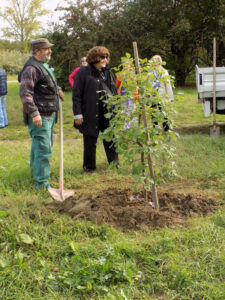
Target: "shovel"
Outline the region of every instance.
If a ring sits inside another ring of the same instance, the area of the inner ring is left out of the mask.
[[[74,196],[74,191],[72,190],[64,190],[64,176],[63,172],[64,168],[63,163],[63,120],[62,105],[61,102],[59,106],[60,128],[59,126],[60,134],[60,149],[59,153],[60,157],[59,170],[59,189],[49,188],[48,187],[48,191],[53,199],[57,201],[62,202],[66,199]]]

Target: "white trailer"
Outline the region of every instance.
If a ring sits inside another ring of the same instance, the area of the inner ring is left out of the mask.
[[[205,117],[211,116],[210,115],[213,111],[213,67],[203,68],[199,68],[196,64],[196,83],[198,94],[198,102],[202,104]],[[216,114],[225,114],[225,67],[216,67]]]

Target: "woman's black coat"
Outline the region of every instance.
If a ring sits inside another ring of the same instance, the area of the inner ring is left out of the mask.
[[[97,137],[101,128],[99,128],[99,118],[104,119],[105,123],[105,128],[109,127],[108,126],[108,120],[103,117],[104,116],[99,116],[99,112],[101,113],[99,107],[101,104],[99,98],[103,95],[102,91],[103,89],[101,76],[99,71],[92,65],[90,65],[81,68],[76,75],[74,82],[73,89],[73,94],[72,98],[73,102],[73,110],[74,116],[82,114],[84,122],[80,126],[74,125],[75,128],[79,129],[80,132],[85,135]],[[105,82],[113,95],[117,95],[117,90],[115,82],[115,78],[113,74],[107,66],[103,71],[106,78],[106,82]]]

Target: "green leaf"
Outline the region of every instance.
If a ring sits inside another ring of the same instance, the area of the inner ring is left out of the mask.
[[[9,266],[9,261],[3,258],[0,258],[0,266],[1,268],[5,268],[5,267]]]
[[[137,175],[141,174],[145,168],[145,166],[141,164],[142,165],[134,166],[133,165],[132,174]]]
[[[77,288],[79,290],[85,290],[86,288],[87,287],[83,286],[78,285]]]
[[[112,115],[112,113],[107,113],[103,116],[105,116],[105,118],[110,119]]]
[[[20,234],[19,236],[22,242],[26,244],[33,244],[33,240],[34,241],[28,234]]]
[[[76,250],[78,250],[76,245],[74,241],[71,241],[70,244],[70,246],[72,250],[74,253],[78,251]]]
[[[91,291],[93,287],[92,286],[91,282],[88,281],[87,284],[87,290],[90,291]]]
[[[118,173],[124,176],[125,176],[129,175],[129,171],[125,169],[120,168],[119,170],[118,168]]]
[[[0,211],[0,219],[2,218],[6,218],[4,217],[8,216],[8,212],[4,211]]]

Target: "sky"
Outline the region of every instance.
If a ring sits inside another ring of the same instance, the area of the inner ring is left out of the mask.
[[[62,13],[58,12],[55,12],[54,9],[58,7],[56,6],[61,6],[66,7],[66,1],[64,0],[45,0],[43,3],[43,8],[45,8],[51,11],[52,12],[48,15],[41,17],[40,20],[43,24],[43,25],[47,25],[49,21],[50,22],[53,21],[57,21],[60,16],[60,13],[62,16]],[[7,0],[0,0],[0,6],[2,11],[3,11],[5,6],[9,6],[9,1]],[[0,22],[0,35],[1,39],[3,37],[2,33],[1,28],[6,26],[7,25],[1,17]]]

